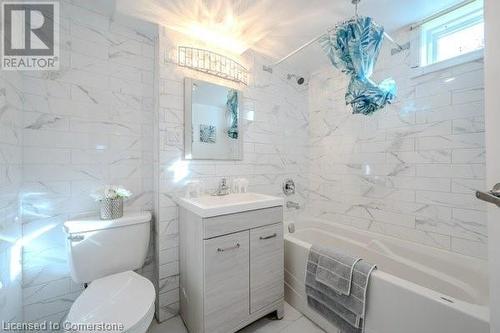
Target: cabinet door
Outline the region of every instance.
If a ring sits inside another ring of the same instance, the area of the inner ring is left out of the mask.
[[[204,245],[205,264],[204,311],[205,333],[229,332],[239,323],[247,318],[249,314],[249,230],[237,233],[205,240]]]
[[[278,300],[284,296],[284,260],[283,227],[282,223],[272,225],[250,230],[250,309],[252,313],[273,302]]]

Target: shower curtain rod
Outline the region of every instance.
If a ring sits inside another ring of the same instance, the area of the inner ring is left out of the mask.
[[[317,41],[322,37],[328,33],[336,29],[336,27],[332,27],[334,28],[329,28],[326,33],[323,33],[314,38],[293,51],[288,54],[279,60],[269,65],[264,65],[263,68],[265,71],[272,72],[272,68],[278,65],[289,58],[301,51],[310,45]],[[384,31],[384,36],[400,50],[403,50],[403,47],[394,40],[390,35],[385,32]]]
[[[263,68],[265,71],[272,72],[272,68],[278,65],[289,58],[301,51],[318,40],[326,34],[336,29],[336,27],[328,29],[326,33],[323,33],[288,54],[284,57],[277,61],[269,65],[264,65]],[[469,4],[478,1],[476,0],[465,0],[457,4],[435,14],[417,23],[410,26],[410,30],[417,28],[435,18],[448,13],[454,10],[465,6]],[[384,36],[400,50],[404,50],[404,47],[395,41],[388,33],[384,32]],[[357,15],[357,6],[361,0],[352,0],[352,2],[356,7],[356,17]]]
[[[475,2],[479,0],[466,0],[447,8],[432,15],[410,26],[410,30],[413,30],[434,19],[449,13],[453,11],[458,9]]]

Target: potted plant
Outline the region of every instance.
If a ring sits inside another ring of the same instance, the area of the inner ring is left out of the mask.
[[[101,188],[100,188],[90,195],[90,196],[100,203],[100,218],[103,220],[107,220],[119,218],[123,216],[123,200],[132,196],[132,193],[128,190],[121,186],[113,185],[107,185]]]

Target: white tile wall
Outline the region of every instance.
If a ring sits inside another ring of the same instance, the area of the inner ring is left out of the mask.
[[[73,283],[69,276],[62,223],[67,219],[78,214],[96,211],[97,206],[88,195],[102,184],[121,184],[135,193],[125,206],[129,210],[153,209],[153,103],[154,37],[156,31],[152,25],[150,34],[141,27],[140,31],[135,28],[136,22],[122,17],[99,14],[101,4],[95,3],[87,9],[81,1],[61,1],[61,69],[56,72],[24,72],[20,80],[10,80],[11,84],[24,93],[24,105],[16,111],[24,117],[7,131],[0,131],[2,156],[13,151],[9,147],[14,145],[18,137],[23,139],[23,150],[16,155],[23,162],[21,199],[24,243],[23,254],[23,289],[24,321],[61,320],[83,287]],[[153,279],[154,263],[149,257],[141,273]],[[12,116],[10,111],[5,113],[0,110],[0,119]],[[6,92],[0,88],[2,100]]]
[[[386,43],[379,58],[374,77],[379,80],[392,76],[398,83],[398,98],[395,103],[371,116],[352,115],[350,107],[345,106],[344,95],[348,82],[345,75],[331,68],[326,68],[313,74],[309,86],[309,105],[311,152],[310,199],[307,207],[308,213],[329,221],[339,222],[468,255],[486,258],[487,230],[484,204],[475,198],[474,189],[485,188],[483,68],[482,61],[468,63],[411,79],[410,50],[391,56],[389,48],[391,44]],[[402,30],[396,38],[403,43],[409,39],[409,35]]]
[[[343,100],[347,82],[344,75],[330,68],[315,73],[307,86],[300,87],[285,77],[294,70],[282,65],[271,74],[261,70],[270,60],[249,51],[241,60],[251,72],[250,85],[245,87],[177,67],[171,59],[177,47],[162,30],[156,50],[154,38],[132,28],[137,23],[97,13],[83,2],[61,1],[62,21],[62,70],[54,73],[34,72],[0,77],[0,106],[0,136],[0,182],[3,217],[0,221],[0,233],[9,235],[9,242],[1,241],[1,277],[0,300],[9,297],[9,308],[0,308],[2,318],[20,318],[24,302],[24,320],[61,320],[82,289],[69,278],[61,224],[68,217],[97,209],[87,194],[102,183],[120,183],[136,193],[128,205],[128,209],[153,209],[156,213],[156,270],[150,257],[142,273],[158,282],[158,319],[164,320],[175,315],[179,307],[178,212],[173,197],[183,194],[185,184],[192,180],[203,180],[211,190],[222,177],[248,177],[253,191],[282,196],[281,183],[287,177],[294,178],[298,186],[297,194],[291,198],[307,208],[306,214],[477,257],[485,257],[487,237],[484,206],[473,198],[473,189],[484,187],[484,121],[482,85],[482,62],[470,63],[411,79],[407,51],[393,56],[384,48],[375,75],[377,79],[394,76],[399,86],[399,97],[396,103],[370,117],[352,115]],[[183,161],[183,79],[187,76],[243,89],[243,118],[252,110],[255,118],[244,121],[244,159],[240,161]],[[19,202],[22,208],[22,230],[26,241],[22,274],[9,281],[4,268],[11,263],[9,250],[21,236],[21,227],[16,215]],[[293,218],[298,211],[286,211],[286,218]],[[397,40],[409,38],[402,33]]]
[[[20,80],[20,74],[13,72],[0,74],[0,321],[12,321],[17,322],[22,321],[22,249],[21,245],[22,228],[19,210],[19,195],[22,183],[22,128],[23,124],[22,109],[22,94],[12,84]]]
[[[176,54],[176,44],[163,32],[160,36],[159,58],[160,62],[158,124],[159,146],[159,195],[158,200],[159,214],[157,230],[160,291],[159,300],[159,319],[164,320],[175,315],[179,306],[178,275],[178,210],[173,198],[178,195],[184,195],[184,185],[191,180],[202,180],[211,190],[215,189],[221,178],[247,177],[250,182],[250,191],[254,191],[282,196],[281,183],[287,177],[294,177],[300,190],[306,186],[306,156],[308,116],[307,105],[307,87],[298,87],[295,82],[286,80],[285,67],[270,74],[262,70],[262,65],[271,62],[256,54],[248,54],[242,59],[250,70],[251,81],[248,87],[238,85],[193,71],[181,69],[170,60],[170,55]],[[183,143],[184,123],[183,110],[184,80],[186,76],[234,87],[243,91],[244,145],[244,159],[240,161],[183,161]],[[304,192],[299,190],[299,194],[290,199],[303,203],[305,199]],[[254,120],[246,120],[248,111],[256,111]]]

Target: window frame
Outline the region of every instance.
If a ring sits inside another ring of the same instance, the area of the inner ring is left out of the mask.
[[[441,60],[437,60],[438,41],[442,38],[474,26],[478,24],[484,23],[484,6],[482,0],[478,0],[435,18],[423,24],[420,28],[420,56],[419,67],[433,66],[442,62],[446,62],[462,57],[472,53],[480,53],[485,47],[474,50],[456,55],[456,56]]]

